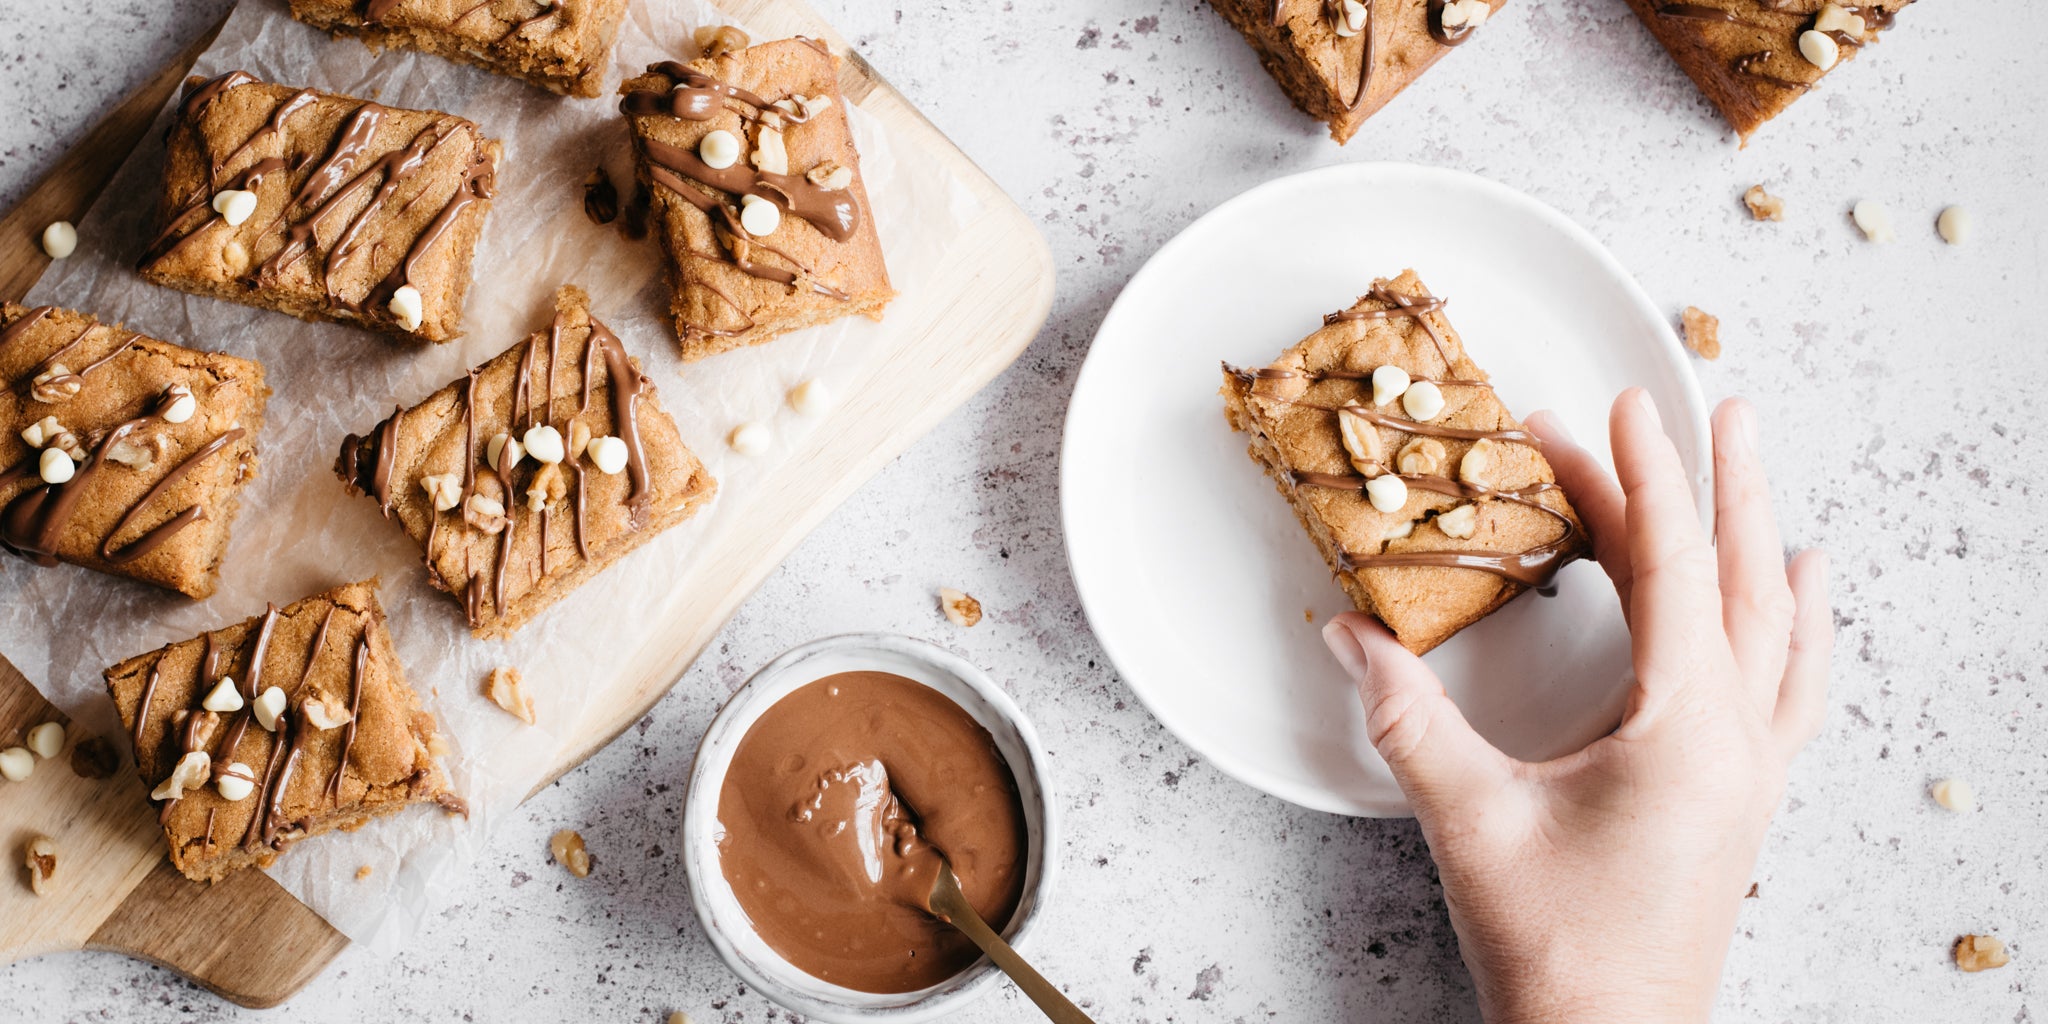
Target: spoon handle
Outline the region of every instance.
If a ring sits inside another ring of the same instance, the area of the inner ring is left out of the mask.
[[[1055,1024],[1095,1024],[1090,1018],[1020,956],[1010,945],[991,929],[967,901],[957,886],[940,885],[933,893],[933,910],[973,941]]]

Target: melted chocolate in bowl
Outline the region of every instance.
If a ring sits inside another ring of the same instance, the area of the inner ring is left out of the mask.
[[[943,850],[973,907],[1000,932],[1021,898],[1028,846],[1024,814],[1013,775],[986,729],[941,692],[891,672],[857,671],[832,674],[791,692],[763,713],[740,741],[718,797],[720,869],[759,937],[794,966],[825,981],[868,993],[909,993],[944,981],[975,963],[981,953],[963,936],[922,909]]]

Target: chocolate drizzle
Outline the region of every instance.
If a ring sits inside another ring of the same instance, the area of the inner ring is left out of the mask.
[[[338,804],[340,799],[341,785],[356,734],[363,682],[374,636],[375,619],[365,621],[364,628],[357,641],[351,675],[350,718],[342,727],[342,740],[335,767],[326,788],[329,798]]]
[[[161,667],[162,655],[153,663],[139,698],[131,735],[131,749],[139,764],[141,756],[141,744],[144,731],[157,687],[161,677]]]
[[[260,693],[264,664],[279,610],[274,603],[268,605],[259,627],[247,669],[237,690],[245,705],[233,715],[219,745],[211,758],[211,778],[217,782],[226,772],[228,765],[232,763],[253,712],[253,702]]]
[[[146,532],[128,545],[116,548],[113,542],[153,500],[204,461],[245,435],[245,431],[236,427],[224,433],[201,447],[160,480],[134,505],[127,510],[101,545],[100,554],[110,564],[120,565],[142,558],[159,549],[184,528],[207,517],[204,505],[194,504]]]

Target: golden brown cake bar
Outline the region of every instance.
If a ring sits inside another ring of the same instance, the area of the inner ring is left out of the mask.
[[[418,50],[523,80],[562,95],[597,97],[628,0],[291,0],[292,17],[318,28],[355,35],[374,48],[392,46]]]
[[[685,64],[663,62],[623,84],[621,107],[632,126],[642,187],[650,191],[671,287],[671,311],[685,360],[693,360],[855,314],[878,319],[892,294],[837,78],[838,61],[817,41],[800,38],[776,41]]]
[[[372,818],[424,801],[460,809],[433,754],[434,720],[405,681],[372,580],[343,586],[219,630],[126,660],[104,671],[106,685],[133,743],[138,773],[158,808],[172,864],[193,880],[214,881],[241,867],[269,865],[284,848],[305,837],[339,829],[352,831]]]
[[[1745,141],[1757,129],[1811,89],[1832,68],[1853,57],[1892,24],[1894,16],[1912,0],[1879,0],[1859,6],[1840,5],[1820,0],[1692,0],[1682,3],[1663,0],[1628,0],[1631,7],[1681,67]]]
[[[139,261],[142,276],[153,283],[314,319],[333,320],[420,340],[442,342],[457,338],[475,244],[489,207],[501,148],[472,122],[445,113],[401,109],[339,95],[264,83],[238,70],[211,80],[190,79],[168,139],[157,234]]]
[[[1340,144],[1348,141],[1366,120],[1456,46],[1467,40],[1507,0],[1211,0],[1212,4],[1250,43],[1265,68],[1300,110],[1328,124],[1331,136]]]
[[[716,485],[660,406],[654,388],[616,336],[591,316],[584,291],[571,285],[558,292],[554,322],[412,407],[344,441],[334,469],[353,493],[367,494],[421,546],[432,584],[457,598],[476,637],[503,637],[637,547],[695,514],[715,493]]]
[[[1260,370],[1225,367],[1222,393],[1230,425],[1251,435],[1250,454],[1270,474],[1358,609],[1380,618],[1409,650],[1425,653],[1530,587],[1546,587],[1557,569],[1590,549],[1583,529],[1531,434],[1502,405],[1443,314],[1444,300],[1431,295],[1412,270],[1374,284],[1352,307],[1325,317],[1325,325]]]
[[[70,310],[0,304],[0,546],[47,566],[67,562],[203,598],[213,594],[242,488],[256,473],[256,444],[269,393],[260,364],[226,355],[189,350]]]

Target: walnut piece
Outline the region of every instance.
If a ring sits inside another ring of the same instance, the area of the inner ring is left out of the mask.
[[[1396,467],[1400,473],[1416,475],[1438,475],[1442,473],[1447,461],[1447,449],[1438,439],[1427,437],[1416,437],[1401,448],[1396,458]]]
[[[523,692],[523,683],[520,673],[515,669],[508,667],[499,667],[492,670],[486,681],[484,689],[486,695],[500,707],[529,725],[536,724],[537,719],[532,698]]]
[[[498,499],[481,494],[473,494],[464,506],[464,520],[472,527],[488,535],[495,535],[503,531],[510,523],[505,513],[505,506]]]
[[[46,404],[55,404],[67,401],[76,396],[82,388],[83,380],[60,362],[34,377],[31,383],[30,396],[34,401]]]
[[[694,34],[694,40],[706,58],[714,58],[746,48],[751,44],[747,34],[734,26],[706,26],[698,28]]]
[[[553,834],[550,841],[550,848],[553,859],[564,867],[574,876],[580,878],[589,876],[592,866],[592,860],[587,850],[583,837],[576,830],[564,829]]]
[[[1495,473],[1498,453],[1501,445],[1489,438],[1482,438],[1475,441],[1460,460],[1458,475],[1460,481],[1472,487],[1491,488]]]
[[[1959,969],[1965,972],[1974,973],[2005,966],[2010,962],[2004,942],[1993,936],[1972,934],[1959,937],[1953,951],[1955,961]]]
[[[1780,198],[1769,194],[1761,184],[1750,187],[1741,198],[1756,221],[1782,221],[1784,213],[1784,201]]]
[[[301,703],[305,721],[321,731],[329,731],[354,721],[354,716],[338,696],[322,695],[316,698],[308,698]]]
[[[939,592],[940,604],[946,618],[956,625],[964,628],[973,627],[981,621],[982,611],[980,602],[964,592],[950,588],[941,588]]]
[[[56,868],[56,845],[48,835],[35,834],[26,842],[24,849],[24,862],[31,891],[38,897],[46,893]]]
[[[537,513],[551,504],[562,500],[566,495],[566,476],[558,464],[550,463],[542,465],[532,478],[526,491],[528,508]]]
[[[1718,336],[1718,318],[1693,306],[1688,306],[1681,312],[1685,346],[1708,361],[1717,360],[1722,351]]]
[[[365,864],[360,866],[355,873],[355,879],[360,880],[369,878],[373,874],[373,869],[371,865]]]

